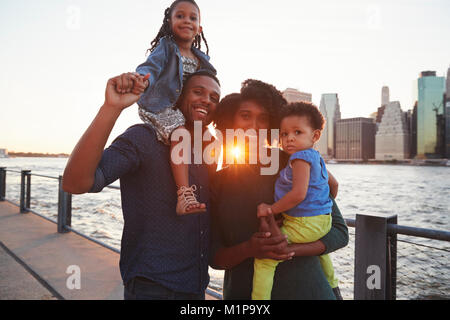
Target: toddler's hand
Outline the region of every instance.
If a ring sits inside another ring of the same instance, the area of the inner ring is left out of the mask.
[[[263,203],[261,203],[257,208],[257,217],[264,217],[268,216],[272,214],[272,210],[270,205]]]

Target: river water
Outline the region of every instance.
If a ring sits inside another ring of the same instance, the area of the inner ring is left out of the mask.
[[[357,213],[398,214],[398,225],[403,225],[450,231],[450,167],[431,167],[398,165],[328,164],[328,168],[339,181],[339,192],[336,200],[345,218],[354,218]],[[398,235],[397,283],[397,299],[450,299],[450,243]],[[123,223],[120,199],[120,191],[106,188],[100,194],[73,195],[72,227],[81,232],[119,249]],[[31,201],[31,209],[57,221],[58,180],[32,176]],[[332,254],[333,263],[340,281],[339,285],[345,299],[353,299],[354,241],[354,228],[349,228],[350,242],[348,246]],[[28,169],[34,173],[57,177],[63,172],[67,159],[63,158],[0,158],[0,166],[13,170]],[[8,171],[6,197],[12,201],[19,203],[20,181],[20,174]],[[211,287],[221,290],[223,272],[210,269]],[[119,181],[112,184],[119,187]]]

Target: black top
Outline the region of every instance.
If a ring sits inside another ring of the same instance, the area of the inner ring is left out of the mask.
[[[258,231],[259,225],[256,213],[257,205],[262,202],[273,203],[274,184],[277,176],[268,176],[260,175],[259,167],[246,165],[232,165],[220,171],[214,176],[211,188],[212,192],[211,197],[212,206],[211,213],[211,263],[218,248],[234,246],[250,239],[253,234]],[[272,292],[272,299],[336,299],[323,273],[317,256],[311,257],[295,257],[291,260],[280,263],[276,270]],[[254,258],[249,258],[231,269],[225,271],[223,294],[225,299],[251,299]],[[326,254],[348,245],[348,230],[344,220],[336,204],[333,199],[332,218],[332,227],[329,233],[320,240],[326,245]]]

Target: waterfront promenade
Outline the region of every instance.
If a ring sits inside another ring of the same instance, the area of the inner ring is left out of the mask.
[[[3,201],[0,205],[0,241],[3,246],[0,284],[11,286],[12,291],[21,286],[22,279],[19,274],[6,274],[7,266],[2,262],[7,258],[5,254],[15,257],[16,262],[21,261],[22,267],[39,279],[39,283],[52,294],[56,293],[61,295],[57,298],[70,299],[123,299],[123,287],[119,270],[119,255],[74,233],[57,233],[56,225],[32,213],[21,214],[19,207]],[[67,285],[68,278],[75,274],[73,270],[69,273],[65,273],[70,266],[78,266],[80,271],[80,289],[69,289]],[[35,297],[25,290],[22,295],[12,296],[13,299],[31,299]],[[1,289],[0,294],[7,294],[6,290]],[[17,278],[12,281],[9,276]]]
[[[20,214],[20,208],[8,202],[0,202],[0,300],[11,300],[32,299],[43,300],[56,299],[79,300],[123,300],[123,287],[119,269],[119,254],[84,238],[72,232],[66,233],[58,233],[55,224],[32,213]],[[80,290],[74,287],[73,279],[78,274],[74,270],[79,267]],[[208,295],[206,299],[213,299]]]

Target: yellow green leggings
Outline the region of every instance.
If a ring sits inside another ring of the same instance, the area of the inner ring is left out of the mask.
[[[308,217],[292,217],[283,213],[284,219],[283,225],[280,230],[288,236],[289,243],[305,243],[317,241],[328,233],[331,228],[331,214]],[[270,300],[275,270],[277,266],[281,261],[270,259],[255,259],[254,264],[254,272],[252,298],[254,300]],[[338,286],[338,280],[335,276],[331,259],[327,253],[326,255],[319,256],[320,263],[323,271],[331,287],[334,288]]]

